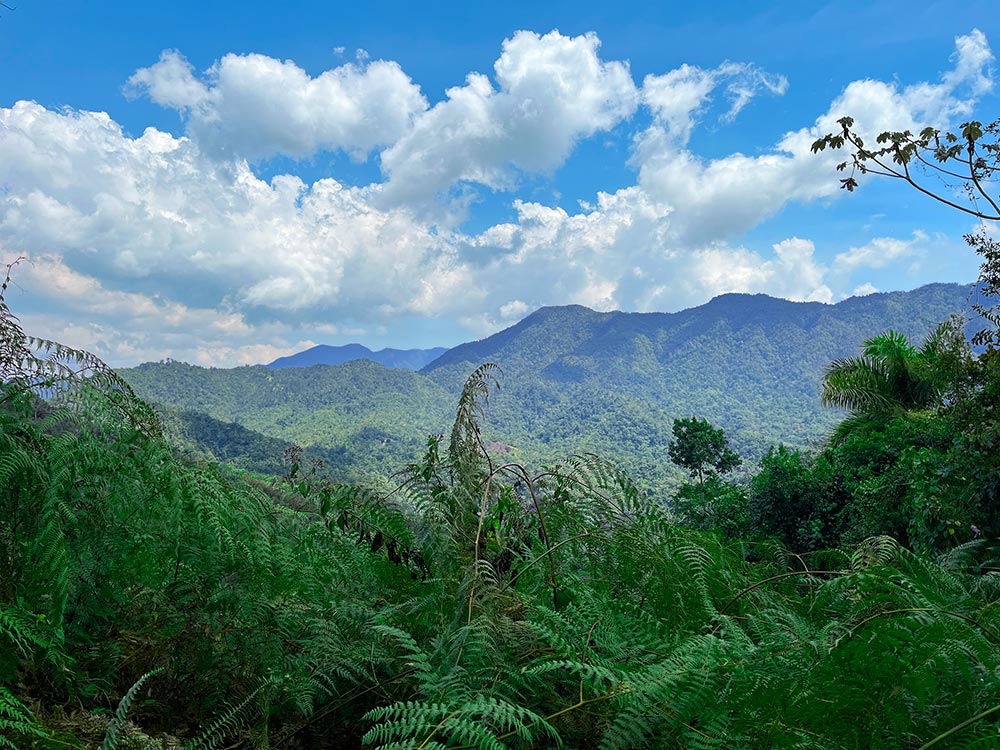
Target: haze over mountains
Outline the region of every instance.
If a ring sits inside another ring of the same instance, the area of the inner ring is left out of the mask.
[[[359,359],[368,359],[389,368],[419,370],[447,351],[444,347],[428,349],[410,349],[404,350],[389,348],[374,351],[362,345],[354,343],[341,346],[319,345],[295,354],[279,358],[268,364],[267,367],[277,369],[288,367],[307,367],[319,364],[336,365]]]
[[[579,306],[542,308],[511,327],[489,337],[448,350],[416,372],[389,368],[364,358],[337,365],[207,369],[174,362],[142,365],[122,372],[141,396],[177,409],[201,413],[220,423],[233,422],[266,436],[315,448],[344,479],[401,467],[419,455],[428,434],[448,431],[461,386],[473,368],[489,360],[504,369],[502,390],[492,398],[485,438],[512,446],[514,457],[528,461],[557,460],[569,452],[592,451],[618,461],[650,486],[657,487],[676,475],[666,452],[674,417],[699,415],[726,429],[735,447],[753,462],[773,443],[804,445],[821,439],[841,415],[819,404],[819,387],[824,367],[833,359],[858,354],[862,340],[892,327],[918,341],[949,315],[966,311],[972,286],[935,283],[916,290],[851,298],[833,305],[784,301],[763,295],[726,294],[698,307],[674,313],[601,313]],[[185,422],[186,440],[215,455],[221,447],[212,422],[202,419]]]

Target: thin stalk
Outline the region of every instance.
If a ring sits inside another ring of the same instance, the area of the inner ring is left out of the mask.
[[[754,590],[771,582],[789,577],[805,575],[847,575],[847,571],[814,570],[810,571],[796,571],[784,573],[767,578],[752,585],[742,590],[735,596],[723,607],[719,611],[720,615],[725,613],[728,609],[733,604],[744,595]]]
[[[945,739],[978,721],[1000,711],[1000,704],[999,704],[957,725],[951,729],[939,735],[930,741],[921,746],[918,750],[926,750]]]
[[[582,533],[565,539],[557,543],[543,553],[521,568],[516,575],[511,578],[500,590],[501,593],[511,587],[522,574],[536,563],[549,555],[562,546],[578,539],[591,536],[591,532],[584,532]]]

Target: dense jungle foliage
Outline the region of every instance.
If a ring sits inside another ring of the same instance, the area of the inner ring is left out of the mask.
[[[309,459],[291,450],[284,480],[254,480],[221,464],[181,460],[164,441],[159,420],[119,376],[88,354],[26,337],[16,317],[0,302],[0,743],[1,748],[529,748],[995,748],[1000,737],[1000,576],[996,561],[1000,361],[993,350],[975,358],[954,326],[941,329],[931,346],[866,344],[861,356],[835,363],[827,370],[828,401],[851,408],[852,416],[819,453],[776,447],[765,456],[750,483],[730,479],[736,459],[719,430],[701,419],[679,424],[668,444],[690,478],[671,503],[651,496],[614,465],[587,454],[536,470],[490,457],[480,431],[501,375],[496,365],[482,365],[465,381],[450,434],[427,437],[422,458],[400,472],[395,488],[383,492],[329,482]],[[899,397],[917,383],[927,399]]]

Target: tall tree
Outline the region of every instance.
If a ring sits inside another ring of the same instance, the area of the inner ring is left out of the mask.
[[[699,484],[703,484],[705,478],[728,472],[740,465],[741,457],[728,447],[728,440],[723,430],[712,426],[707,420],[695,418],[674,419],[672,430],[674,437],[668,445],[668,452],[672,461],[689,472],[692,478],[697,478]]]

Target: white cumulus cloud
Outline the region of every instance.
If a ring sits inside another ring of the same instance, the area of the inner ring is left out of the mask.
[[[428,106],[420,90],[395,62],[381,60],[342,65],[313,77],[290,60],[283,61],[259,54],[227,55],[213,65],[203,77],[197,77],[193,67],[178,51],[166,50],[157,63],[137,71],[130,78],[125,90],[132,96],[145,95],[162,106],[179,110],[185,116],[189,133],[207,151],[252,159],[282,154],[300,158],[321,150],[343,150],[360,159],[377,146],[391,144],[408,131],[415,116]]]
[[[296,176],[280,175],[267,182],[258,178],[244,161],[220,161],[206,156],[193,141],[149,129],[140,138],[129,138],[106,114],[50,111],[34,103],[22,102],[0,112],[0,184],[11,187],[0,198],[0,244],[12,253],[59,253],[68,263],[123,285],[142,285],[152,279],[168,294],[188,304],[226,303],[248,309],[267,309],[318,317],[332,312],[348,316],[359,311],[376,318],[411,309],[430,310],[425,288],[450,272],[453,251],[432,227],[416,221],[406,209],[383,211],[370,206],[365,189],[347,187],[330,178],[307,185]]]
[[[686,145],[699,116],[711,100],[713,92],[722,85],[730,106],[719,118],[725,122],[732,122],[753,98],[763,91],[776,95],[784,95],[788,85],[787,77],[768,73],[751,64],[727,62],[714,69],[705,69],[687,64],[661,75],[650,74],[645,77],[642,88],[642,101],[652,111],[658,123],[677,145]]]
[[[810,201],[838,193],[833,154],[812,155],[809,145],[848,112],[872,129],[921,123],[946,124],[967,114],[991,82],[989,45],[978,31],[959,38],[950,68],[932,83],[854,82],[818,117],[745,153],[706,158],[690,150],[688,136],[715,98],[722,120],[736,116],[754,95],[784,91],[785,79],[747,64],[725,63],[709,70],[687,66],[645,80],[640,94],[625,62],[601,60],[598,37],[520,32],[505,41],[491,78],[474,73],[432,107],[394,61],[356,62],[312,77],[292,63],[258,55],[227,55],[202,76],[174,51],[134,75],[129,86],[187,118],[183,136],[151,128],[133,137],[108,115],[22,101],[0,111],[0,253],[30,256],[36,265],[16,278],[37,302],[25,311],[39,333],[93,348],[118,363],[172,356],[218,365],[262,361],[329,336],[435,319],[464,322],[476,336],[488,333],[541,305],[577,303],[600,309],[676,310],[730,291],[764,292],[794,299],[831,301],[871,283],[866,273],[910,264],[931,246],[919,232],[831,248],[806,227],[774,233],[774,239],[753,246],[745,233],[793,201]],[[628,124],[641,103],[650,110],[652,125],[633,126],[635,182],[567,210],[517,190],[520,174],[558,170],[581,140]],[[352,186],[338,174],[308,181],[293,173],[264,177],[251,160],[279,153],[297,156],[334,148],[360,156],[381,148],[382,182]],[[509,190],[511,217],[492,226],[464,231],[432,208],[436,197],[457,187]]]
[[[386,176],[385,199],[395,204],[429,199],[461,180],[495,188],[510,187],[517,172],[549,172],[563,163],[578,140],[613,127],[636,110],[639,96],[626,63],[602,61],[598,55],[600,40],[593,34],[567,38],[555,31],[542,35],[522,30],[504,42],[502,53],[494,66],[497,87],[482,73],[469,73],[465,85],[447,89],[447,98],[417,118],[412,129],[380,155]]]
[[[831,178],[834,163],[845,159],[843,152],[813,154],[810,147],[817,137],[839,129],[835,120],[850,113],[864,133],[875,134],[887,129],[916,129],[922,124],[945,126],[971,111],[977,95],[991,84],[989,64],[993,58],[982,32],[975,31],[957,39],[952,69],[944,73],[938,83],[921,83],[901,88],[897,84],[871,80],[852,82],[812,126],[787,133],[767,152],[755,155],[738,153],[707,160],[684,147],[684,138],[679,140],[670,130],[687,127],[693,110],[671,110],[639,137],[632,163],[639,168],[638,185],[657,200],[671,207],[675,218],[669,231],[677,242],[691,246],[734,238],[777,213],[791,201],[807,202],[837,193],[837,181]],[[708,84],[703,84],[696,93],[682,96],[685,106],[696,99]],[[681,78],[701,80],[689,71]]]
[[[849,273],[860,268],[870,268],[877,269],[884,268],[895,263],[901,259],[912,255],[918,245],[926,242],[928,238],[925,233],[917,231],[910,240],[888,237],[882,237],[874,238],[863,246],[853,247],[835,257],[834,264],[834,270],[842,273]]]

